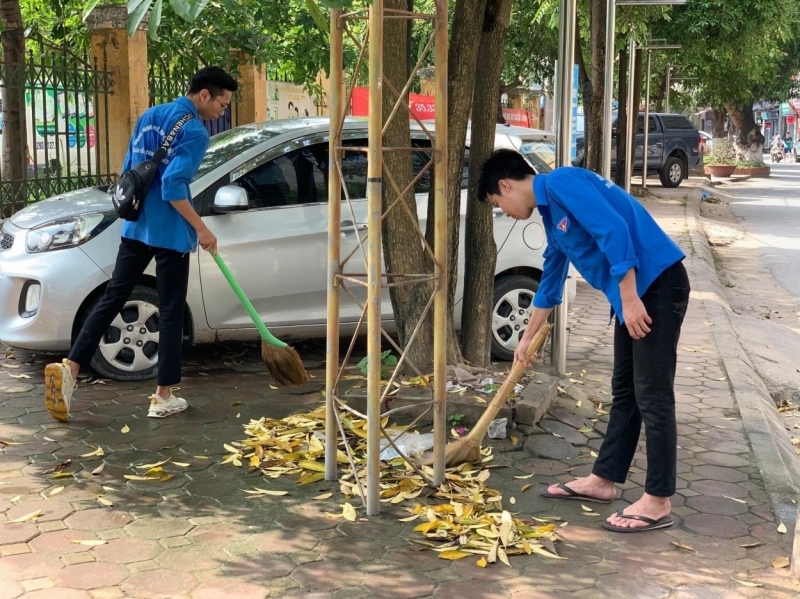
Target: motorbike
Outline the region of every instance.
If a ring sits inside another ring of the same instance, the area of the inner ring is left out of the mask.
[[[778,163],[782,161],[784,157],[784,149],[777,146],[771,148],[770,156],[773,163]]]

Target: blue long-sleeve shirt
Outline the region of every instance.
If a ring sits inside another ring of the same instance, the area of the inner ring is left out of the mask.
[[[133,239],[154,247],[170,249],[183,253],[196,251],[197,247],[197,235],[194,229],[169,202],[191,198],[189,185],[196,173],[209,144],[209,135],[200,121],[196,107],[188,98],[182,97],[173,102],[156,106],[146,111],[138,121],[131,139],[123,168],[123,172],[135,164],[151,158],[179,119],[191,112],[195,117],[184,124],[171,145],[159,168],[159,172],[153,181],[143,204],[143,209],[137,221],[126,221],[121,232],[122,237]]]
[[[575,167],[561,167],[548,174],[535,175],[533,184],[536,203],[542,218],[548,245],[545,251],[542,279],[534,299],[534,307],[550,308],[560,304],[570,262],[588,283],[605,294],[620,323],[624,322],[619,284],[630,268],[635,268],[637,291],[640,297],[663,271],[685,257],[684,253],[661,228],[638,201],[613,183],[590,171]]]

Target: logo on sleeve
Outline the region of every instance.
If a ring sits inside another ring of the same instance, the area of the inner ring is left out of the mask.
[[[559,230],[565,233],[568,231],[569,226],[569,222],[568,217],[564,217],[558,224],[557,227]]]

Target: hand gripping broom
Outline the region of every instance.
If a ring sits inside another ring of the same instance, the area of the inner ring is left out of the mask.
[[[445,461],[446,467],[454,467],[463,463],[479,461],[481,456],[480,451],[482,441],[488,430],[490,424],[495,418],[506,401],[527,367],[527,363],[542,347],[552,328],[552,324],[544,323],[526,350],[526,362],[517,362],[475,426],[465,437],[448,444],[445,449]],[[432,454],[421,460],[419,464],[431,465],[433,461]]]
[[[213,257],[229,284],[253,321],[262,338],[262,359],[267,369],[279,385],[300,385],[308,382],[308,377],[299,354],[292,348],[272,335],[264,324],[217,251]]]

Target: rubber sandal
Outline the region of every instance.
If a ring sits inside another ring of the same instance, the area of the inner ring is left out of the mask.
[[[668,515],[658,520],[639,515],[632,515],[625,514],[620,510],[616,515],[622,518],[645,522],[647,523],[647,526],[639,527],[623,527],[610,524],[606,521],[602,522],[601,526],[609,531],[625,533],[633,533],[666,528],[672,526],[674,522],[671,516]]]
[[[612,500],[604,500],[579,493],[570,488],[564,483],[559,483],[557,487],[567,493],[567,495],[552,494],[547,491],[547,487],[540,492],[543,497],[557,499],[578,500],[606,504],[612,503]]]

